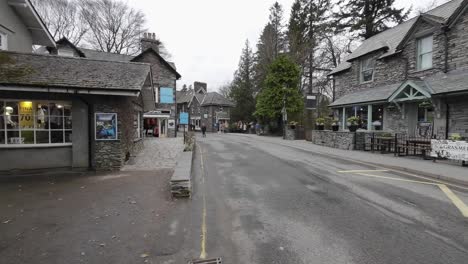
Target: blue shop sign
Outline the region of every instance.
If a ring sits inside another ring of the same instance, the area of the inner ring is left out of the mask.
[[[175,102],[174,101],[173,88],[163,87],[161,87],[160,90],[160,103],[166,103],[170,104]]]
[[[180,122],[178,122],[182,125],[188,125],[189,121],[189,114],[185,112],[181,112],[179,118]]]

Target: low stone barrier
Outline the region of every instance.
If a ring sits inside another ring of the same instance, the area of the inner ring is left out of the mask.
[[[311,135],[311,142],[315,144],[329,147],[347,150],[354,150],[355,148],[356,133],[352,132],[344,131],[318,130],[312,130]]]
[[[192,163],[193,159],[192,156],[194,152],[192,151],[186,151],[181,154],[178,161],[173,174],[170,181],[171,191],[173,197],[190,197],[192,189],[191,179],[191,175]]]

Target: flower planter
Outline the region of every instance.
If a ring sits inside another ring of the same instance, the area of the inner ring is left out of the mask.
[[[348,127],[350,132],[356,132],[358,128],[358,126],[356,125],[351,125],[349,126]]]
[[[332,127],[332,131],[335,131],[333,132],[339,131],[339,126],[337,125],[333,125]]]
[[[324,130],[325,126],[323,125],[317,125],[317,130]]]

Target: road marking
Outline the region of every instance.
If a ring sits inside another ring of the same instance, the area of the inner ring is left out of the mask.
[[[206,209],[206,205],[205,184],[205,172],[203,154],[202,148],[199,144],[198,146],[200,154],[201,165],[202,185],[203,206],[202,219],[202,225],[201,244],[201,248],[200,259],[206,259],[207,255],[206,250],[206,236],[207,232],[206,223],[206,214],[207,216]]]
[[[463,216],[468,218],[468,208],[464,202],[449,189],[446,185],[442,184],[438,184],[439,187],[446,195],[458,209],[459,209]]]
[[[356,173],[359,175],[363,176],[376,178],[387,179],[391,180],[407,182],[423,184],[432,185],[439,185],[436,183],[428,182],[412,180],[397,178],[385,176],[376,175],[365,173]]]
[[[357,173],[374,172],[387,172],[390,170],[343,170],[341,171],[337,171],[340,173]]]
[[[429,182],[410,180],[398,178],[376,175],[364,173],[358,173],[355,175],[359,175],[369,177],[385,179],[407,182],[422,184],[437,186],[442,190],[445,194],[457,208],[465,218],[468,218],[468,206],[457,196],[444,184]]]

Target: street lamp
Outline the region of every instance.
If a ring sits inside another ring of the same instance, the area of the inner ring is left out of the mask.
[[[283,139],[286,139],[286,131],[287,117],[286,100],[286,87],[284,87],[283,90],[283,107],[282,111],[283,127]]]

